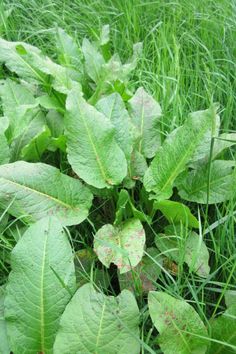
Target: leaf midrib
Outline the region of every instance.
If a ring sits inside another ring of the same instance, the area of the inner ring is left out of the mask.
[[[0,179],[4,180],[8,183],[15,185],[18,187],[28,190],[32,192],[40,195],[48,199],[55,201],[55,203],[61,204],[62,205],[67,208],[79,211],[79,208],[75,208],[72,206],[54,197],[39,191],[31,188],[32,187],[29,187],[14,181],[6,179],[5,177],[0,177]]]
[[[45,315],[44,296],[44,276],[45,272],[46,254],[47,244],[49,231],[47,230],[44,243],[42,261],[41,275],[40,286],[40,330],[41,346],[41,350],[43,354],[45,351]]]
[[[178,175],[179,174],[178,172],[181,166],[186,164],[187,162],[187,156],[190,155],[191,150],[193,149],[196,144],[196,141],[199,141],[200,137],[205,133],[205,128],[207,127],[207,123],[205,126],[204,124],[204,129],[201,130],[197,136],[197,138],[194,142],[190,143],[189,147],[186,151],[182,158],[181,158],[179,162],[175,168],[173,172],[168,179],[162,188],[160,188],[160,191],[163,192],[167,186],[173,182]]]
[[[88,137],[93,150],[95,155],[96,160],[103,178],[105,181],[107,185],[109,178],[106,174],[105,170],[104,169],[98,153],[97,150],[95,143],[93,142],[93,138],[91,134],[83,114],[83,111],[82,113],[78,100],[77,102],[78,110],[79,110],[82,121],[86,130],[87,134]]]

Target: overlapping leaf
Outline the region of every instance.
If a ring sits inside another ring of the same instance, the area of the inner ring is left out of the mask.
[[[111,187],[113,185],[119,184],[127,174],[127,164],[124,153],[117,144],[115,140],[115,131],[109,119],[84,100],[78,91],[71,91],[67,99],[66,129],[67,145],[68,159],[74,171],[87,183],[97,188]]]
[[[145,157],[150,158],[154,157],[154,156],[161,144],[160,137],[160,128],[159,121],[161,114],[161,107],[142,87],[137,90],[135,94],[129,101],[132,122],[137,129],[139,135],[137,148],[140,154],[141,152]]]
[[[3,287],[4,286],[0,287],[0,354],[6,354],[10,353],[10,350],[7,336],[6,323],[4,316],[5,309],[4,308],[5,290],[5,286]]]
[[[140,351],[138,322],[139,318],[139,312],[135,298],[129,291],[125,290],[117,297],[107,296],[94,290],[91,284],[86,284],[78,290],[67,307],[61,319],[60,326],[55,342],[54,349],[54,354],[81,353],[85,354],[94,353],[101,353],[138,354]]]
[[[148,303],[150,315],[153,322],[159,333],[158,341],[162,351],[166,354],[171,354],[175,353],[182,354],[202,354],[206,353],[208,342],[207,338],[208,336],[207,331],[199,316],[192,306],[189,305],[186,301],[177,299],[163,292],[154,292],[150,291],[148,297]]]
[[[196,112],[190,115],[184,125],[180,128],[177,131],[173,138],[165,141],[163,145],[158,151],[149,168],[146,172],[144,178],[144,185],[147,191],[155,193],[155,199],[159,200],[168,199],[172,194],[173,183],[178,175],[182,172],[193,155],[198,146],[200,145],[205,134],[211,127],[216,118],[215,106],[207,110]]]
[[[137,265],[141,260],[143,255],[145,240],[145,233],[141,223],[138,219],[130,219],[123,224],[118,227],[108,224],[99,229],[95,236],[94,249],[100,261],[107,267],[112,263],[116,264],[121,274],[126,272]]]
[[[10,158],[10,151],[7,139],[5,135],[5,132],[8,127],[9,122],[7,118],[6,120],[6,117],[1,117],[0,120],[0,165],[3,164],[8,163]]]
[[[231,198],[234,194],[235,187],[236,183],[236,174],[234,169],[235,163],[234,161],[216,160],[210,164],[200,165],[195,169],[189,172],[186,172],[179,176],[179,177],[176,181],[176,185],[178,189],[179,194],[182,198],[186,200],[203,204],[213,204],[223,202]]]
[[[0,203],[1,207],[6,208],[11,203],[8,212],[16,217],[20,217],[30,222],[38,220],[46,216],[57,216],[64,225],[71,225],[80,223],[87,217],[89,209],[91,205],[92,196],[88,189],[82,185],[80,181],[63,174],[57,168],[41,163],[29,163],[20,161],[13,163],[0,166]]]
[[[75,280],[72,250],[66,235],[57,218],[44,218],[31,226],[25,233],[17,244],[12,253],[12,269],[7,287],[7,293],[5,301],[5,314],[7,322],[7,330],[9,337],[11,350],[15,353],[19,354],[24,353],[53,353],[53,345],[59,325],[60,317],[75,290]]]

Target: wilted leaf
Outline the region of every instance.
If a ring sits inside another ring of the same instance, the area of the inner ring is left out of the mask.
[[[182,354],[202,354],[206,353],[208,343],[207,339],[208,335],[205,327],[199,316],[192,306],[189,305],[186,301],[177,299],[163,292],[155,292],[151,291],[148,296],[148,303],[150,315],[153,322],[159,333],[158,341],[162,351],[166,354],[171,354],[175,353]]]
[[[176,133],[172,139],[167,139],[158,151],[149,168],[146,172],[144,178],[144,185],[147,191],[155,193],[155,199],[159,200],[168,199],[172,194],[173,184],[177,176],[183,171],[193,155],[198,146],[201,145],[202,139],[204,135],[210,128],[215,120],[216,114],[215,107],[210,108],[210,109],[193,113],[189,116],[184,125],[178,129]]]
[[[53,353],[52,349],[56,334],[58,329],[60,317],[75,290],[75,280],[72,249],[65,233],[59,221],[55,218],[45,218],[32,225],[25,233],[15,247],[12,253],[12,269],[7,287],[7,292],[5,302],[5,313],[7,324],[7,330],[9,337],[11,350],[15,353],[24,353],[27,349],[27,353]]]
[[[161,114],[161,107],[142,87],[137,90],[135,94],[129,101],[132,122],[137,129],[139,134],[138,142],[137,147],[139,153],[143,154],[146,158],[151,158],[154,156],[161,144],[160,137],[160,126],[159,121]]]
[[[20,217],[29,222],[35,221],[47,216],[57,216],[64,225],[72,225],[80,223],[87,217],[89,208],[91,207],[92,196],[88,189],[82,185],[80,181],[63,174],[56,168],[46,164],[40,163],[29,163],[21,161],[0,166],[0,207],[5,208],[12,202],[8,210],[8,212],[16,217]]]
[[[119,184],[127,174],[127,164],[124,154],[115,141],[115,131],[109,119],[86,102],[82,97],[78,91],[71,91],[67,99],[66,129],[67,145],[68,159],[74,171],[87,183],[97,188],[111,187],[113,185]]]
[[[209,164],[199,165],[199,167],[187,173],[183,173],[176,181],[176,187],[178,188],[179,194],[182,198],[189,201],[196,202],[202,204],[213,204],[223,202],[229,199],[231,199],[234,193],[236,182],[236,175],[233,169],[235,165],[234,161],[216,160],[211,163],[209,175]],[[208,192],[208,186],[209,188],[209,195]]]
[[[174,223],[176,224],[180,223],[189,227],[199,228],[199,223],[195,216],[193,215],[188,207],[182,203],[169,200],[163,200],[165,201],[154,202],[154,208],[161,211],[170,223]]]
[[[118,227],[108,224],[99,229],[95,236],[94,245],[94,249],[100,261],[107,267],[112,263],[116,264],[121,274],[126,272],[137,265],[141,260],[143,255],[145,240],[145,233],[141,223],[138,219],[130,219],[123,224]]]
[[[60,324],[60,328],[57,335],[54,347],[54,354],[81,353],[85,354],[92,353],[101,353],[138,354],[140,350],[138,322],[139,322],[139,310],[134,297],[129,291],[125,290],[117,297],[109,296],[96,292],[91,284],[86,284],[78,290],[66,308],[62,316]]]

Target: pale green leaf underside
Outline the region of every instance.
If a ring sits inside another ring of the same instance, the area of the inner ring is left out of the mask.
[[[84,100],[79,92],[75,90],[70,92],[67,99],[67,111],[65,124],[66,124],[67,149],[69,162],[76,173],[87,183],[97,188],[103,188],[118,184],[123,180],[127,173],[127,164],[124,153],[117,144],[114,137],[115,131],[109,119]]]
[[[233,169],[235,165],[234,161],[216,160],[211,163],[210,171],[209,175],[209,168],[208,164],[203,165],[199,165],[198,168],[193,170],[188,173],[182,173],[176,181],[176,187],[178,188],[179,194],[182,198],[189,201],[196,202],[202,204],[213,204],[223,202],[233,197],[235,189],[236,183],[236,175]]]
[[[115,128],[115,137],[118,144],[125,154],[127,160],[130,160],[130,156],[131,154],[133,141],[131,121],[128,113],[122,100],[122,99],[118,93],[114,93],[101,99],[97,102],[96,107],[99,111],[103,113],[111,122]]]
[[[139,311],[134,297],[129,291],[125,290],[116,298],[112,296],[105,296],[104,294],[96,292],[91,284],[86,284],[79,289],[74,296],[71,301],[67,306],[65,311],[61,318],[60,327],[56,339],[54,347],[54,354],[108,354],[138,354],[140,349],[138,324],[139,316]]]
[[[160,130],[159,121],[161,114],[161,107],[142,87],[137,90],[135,94],[129,101],[130,110],[132,122],[137,129],[139,134],[138,142],[137,147],[138,151],[146,157],[149,158],[155,157],[154,156],[161,144],[160,139]]]
[[[155,199],[160,200],[169,198],[172,194],[173,183],[178,175],[182,172],[193,155],[198,146],[200,145],[205,134],[211,127],[216,117],[215,109],[213,108],[207,110],[196,112],[190,115],[184,125],[178,129],[172,139],[167,139],[158,151],[149,168],[146,172],[144,178],[144,185],[147,191],[155,193]]]
[[[121,273],[124,273],[130,270],[131,268],[136,266],[141,260],[143,255],[145,240],[145,233],[141,223],[138,219],[131,219],[122,224],[118,227],[108,224],[99,229],[95,236],[94,247],[100,261],[107,267],[112,263],[116,264]]]
[[[186,301],[177,299],[163,292],[149,292],[148,303],[150,315],[153,322],[159,333],[159,343],[162,350],[165,354],[171,354],[175,353],[182,354],[202,354],[206,353],[208,341],[203,339],[201,337],[208,337],[207,331],[199,316],[192,306],[189,305]]]
[[[19,161],[14,163],[0,166],[0,204],[2,208],[6,208],[11,203],[8,212],[16,217],[20,217],[29,222],[35,221],[47,216],[57,216],[64,225],[71,225],[80,223],[87,217],[89,208],[91,207],[92,195],[86,187],[82,185],[80,181],[63,174],[56,168],[46,164],[40,163],[30,163]]]
[[[5,314],[7,322],[7,329],[10,341],[10,346],[12,351],[17,354],[30,353],[34,354],[38,353],[53,354],[53,345],[58,328],[60,317],[75,290],[75,281],[73,257],[71,247],[66,235],[58,219],[54,218],[44,218],[31,226],[24,234],[13,250],[11,263],[12,269],[7,287],[7,293],[5,301]]]

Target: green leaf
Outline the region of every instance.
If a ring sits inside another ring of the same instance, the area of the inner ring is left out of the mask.
[[[100,46],[103,46],[107,44],[110,40],[110,27],[108,24],[101,27],[103,28],[101,30],[99,42]]]
[[[31,226],[24,234],[13,250],[11,263],[12,269],[7,287],[7,292],[5,302],[5,313],[11,350],[15,353],[53,353],[52,348],[59,325],[60,317],[75,290],[75,280],[72,250],[66,234],[57,218],[44,218]]]
[[[5,133],[9,126],[9,119],[6,117],[0,117],[0,165],[3,164],[8,163],[10,159],[10,150],[7,138],[5,134]]]
[[[156,292],[150,291],[148,297],[148,305],[151,318],[159,333],[158,341],[162,351],[166,354],[171,354],[175,353],[182,354],[202,354],[206,353],[208,341],[207,340],[208,335],[205,327],[199,316],[192,306],[189,305],[186,301],[177,299],[163,292]]]
[[[236,133],[224,133],[220,135],[219,136],[219,137],[214,140],[213,153],[213,158],[217,157],[217,156],[227,148],[228,148],[236,144]]]
[[[138,145],[138,152],[144,155],[145,157],[150,158],[154,157],[154,156],[161,144],[160,137],[160,126],[159,121],[161,114],[161,107],[142,87],[137,90],[135,94],[129,101],[132,122],[137,129],[139,134]]]
[[[95,236],[94,245],[94,249],[100,261],[107,267],[112,263],[116,264],[121,274],[126,272],[137,265],[141,261],[143,254],[145,242],[145,232],[140,221],[137,219],[130,219],[123,224],[118,227],[108,224],[99,229]]]
[[[46,120],[44,115],[42,112],[38,111],[28,125],[24,127],[25,128],[21,130],[21,134],[15,139],[13,141],[10,148],[10,160],[11,162],[19,160],[24,159],[23,151],[25,147],[26,150],[36,142],[38,137],[45,136],[43,135],[49,136],[50,134],[46,125]],[[44,149],[41,149],[38,152],[40,157]]]
[[[193,215],[188,207],[182,203],[169,200],[163,200],[165,201],[154,202],[154,208],[161,211],[170,223],[174,223],[176,224],[181,223],[189,227],[199,228],[199,223],[195,216]]]
[[[31,92],[27,88],[22,85],[18,84],[11,80],[7,79],[4,84],[1,88],[0,93],[2,100],[2,104],[4,115],[8,118],[9,122],[9,127],[8,129],[10,137],[10,140],[12,140],[18,136],[29,124],[33,119],[38,112],[37,106],[38,104]]]
[[[56,90],[62,93],[67,94],[71,89],[75,87],[79,89],[81,85],[77,82],[73,81],[74,77],[74,71],[72,72],[67,68],[61,66],[55,63],[49,58],[43,55],[43,54],[38,48],[22,42],[9,42],[3,39],[0,39],[0,62],[4,63],[10,71],[14,72],[21,77],[28,80],[45,85],[48,85],[49,75],[52,79],[52,87]]]
[[[101,78],[103,65],[105,64],[105,61],[102,55],[98,50],[94,44],[91,44],[89,40],[85,38],[83,41],[82,46],[82,50],[84,55],[85,61],[85,66],[87,73],[92,80],[96,83],[98,83],[100,79]]]
[[[103,113],[111,122],[115,128],[115,137],[117,142],[119,146],[123,151],[125,155],[127,160],[130,160],[131,150],[132,152],[133,137],[131,132],[132,130],[131,121],[128,113],[126,109],[123,101],[121,97],[117,92],[112,94],[104,97],[97,102],[96,107],[99,111]]]
[[[216,342],[212,341],[208,354],[231,354],[236,353],[236,305],[233,305],[227,309],[224,314],[214,319],[211,322],[212,339],[216,340]],[[219,343],[218,341],[222,342],[224,343]]]
[[[61,113],[64,113],[65,111],[63,104],[54,96],[44,95],[37,97],[36,101],[44,108],[48,110],[55,110]]]
[[[5,290],[5,286],[1,286],[0,289],[0,354],[9,354],[10,352],[10,350],[7,335],[6,326],[6,322],[4,316],[4,308]]]
[[[131,291],[138,295],[140,295],[149,291],[156,289],[156,281],[159,276],[161,272],[162,261],[162,257],[157,249],[155,247],[147,249],[146,254],[149,254],[143,257],[141,262],[134,268],[130,271],[126,273],[122,274],[118,274],[120,287],[122,289],[126,289]]]
[[[139,310],[135,298],[130,292],[125,290],[117,297],[109,296],[96,292],[91,284],[86,284],[78,290],[67,307],[61,318],[60,327],[55,341],[54,350],[54,354],[79,353],[87,354],[92,353],[103,354],[107,353],[132,354],[138,354],[140,350],[138,322],[139,322]]]
[[[233,305],[236,305],[236,290],[227,290],[225,293],[225,301],[226,305],[228,308]]]
[[[64,225],[72,225],[81,223],[87,217],[89,208],[91,207],[92,196],[88,189],[82,185],[80,181],[63,174],[56,168],[46,164],[40,163],[29,163],[21,161],[0,166],[0,207],[5,208],[11,203],[8,212],[16,217],[20,217],[24,220],[31,222],[38,220],[46,216],[57,216]]]
[[[209,164],[199,165],[198,168],[193,170],[188,173],[186,172],[179,176],[179,177],[176,181],[176,187],[178,188],[178,192],[181,197],[186,200],[203,204],[211,204],[220,203],[230,199],[233,197],[236,183],[236,177],[235,172],[233,169],[235,165],[234,161],[215,160],[211,163],[209,176]],[[208,194],[208,186],[209,188],[209,199],[207,198]]]
[[[176,134],[171,139],[167,139],[158,151],[149,168],[146,172],[144,178],[144,185],[147,191],[155,193],[155,199],[159,200],[168,199],[172,194],[173,183],[178,175],[183,171],[201,142],[204,135],[210,128],[215,120],[216,115],[215,106],[205,111],[199,111],[191,114],[183,126],[177,130]]]
[[[49,129],[47,126],[43,126],[41,132],[38,133],[30,142],[30,143],[25,146],[24,147],[21,154],[22,158],[27,161],[40,161],[40,158],[47,148],[49,144],[51,134]]]
[[[67,99],[66,128],[68,160],[76,174],[80,176],[85,182],[97,188],[111,187],[113,185],[119,184],[127,174],[127,164],[124,154],[115,141],[115,132],[109,120],[103,114],[99,112],[85,101],[77,91],[71,91]]]
[[[151,224],[151,217],[136,209],[131,200],[128,192],[124,189],[120,190],[120,191],[117,203],[116,214],[114,225],[118,225],[122,222],[123,216],[129,216],[129,217],[133,216],[141,221]]]
[[[82,67],[82,53],[81,53],[79,48],[74,39],[65,32],[62,28],[58,27],[56,30],[56,45],[59,56],[59,60],[60,64],[76,69],[77,71],[81,71]]]
[[[170,258],[177,263],[185,262],[189,266],[190,272],[192,271],[201,277],[207,277],[210,271],[209,264],[209,253],[207,248],[204,242],[200,236],[196,233],[192,231],[186,230],[181,230],[181,227],[175,229],[171,226],[170,228],[165,228],[166,234],[158,234],[155,239],[155,244],[162,252],[165,256]]]

